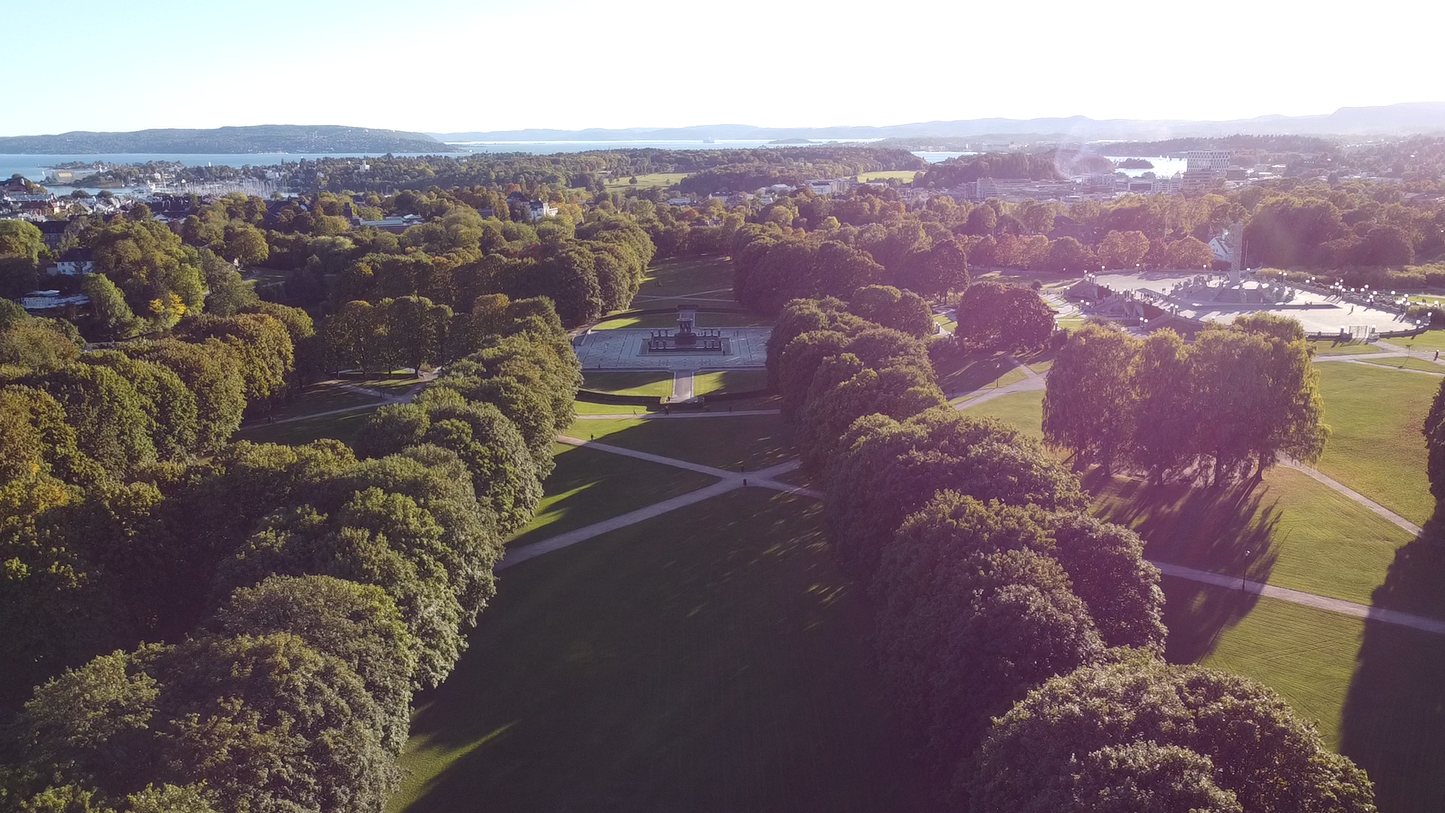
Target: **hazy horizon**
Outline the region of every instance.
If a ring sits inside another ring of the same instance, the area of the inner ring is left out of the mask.
[[[108,132],[271,123],[322,123],[433,133],[534,129],[678,127],[731,121],[777,128],[878,125],[985,118],[1175,119],[1221,121],[1272,115],[1322,115],[1341,109],[1435,99],[1432,19],[1445,12],[1384,0],[1366,18],[1350,20],[1350,50],[1336,54],[1319,47],[1338,38],[1337,20],[1289,5],[1225,1],[1201,16],[1197,7],[1166,7],[1130,0],[1102,15],[1070,3],[1046,2],[1022,17],[1009,7],[924,2],[886,19],[864,4],[743,0],[721,7],[679,7],[653,0],[606,6],[567,0],[526,8],[493,0],[421,0],[399,15],[395,5],[372,0],[300,4],[258,0],[244,10],[163,0],[128,5],[82,0],[67,5],[63,21],[40,3],[6,9],[7,30],[49,46],[45,80],[15,83],[0,135],[40,135],[82,130]],[[216,55],[193,70],[160,69],[167,55],[199,52]],[[137,79],[117,90],[115,76]]]

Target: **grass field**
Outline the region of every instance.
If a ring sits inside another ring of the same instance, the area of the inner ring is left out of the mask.
[[[614,421],[589,420],[576,422],[565,432],[570,436],[596,440],[610,444],[733,471],[741,465],[751,471],[785,462],[795,456],[787,430],[780,415],[766,415],[686,420],[636,420],[622,419]]]
[[[580,415],[636,415],[647,414],[647,407],[625,405],[603,404],[578,401],[573,403],[576,413]]]
[[[1421,427],[1440,382],[1436,377],[1402,373],[1358,364],[1333,363],[1317,365],[1325,410],[1324,419],[1333,431],[1318,466],[1319,470],[1420,525],[1434,513],[1435,503],[1429,492],[1425,466],[1426,452]]]
[[[765,389],[767,385],[767,372],[763,370],[744,370],[713,371],[694,374],[693,380],[694,395],[748,392]]]
[[[1435,330],[1428,330],[1413,336],[1392,338],[1385,341],[1400,347],[1413,349],[1417,351],[1424,350],[1445,350],[1445,329],[1437,329]]]
[[[1412,541],[1412,535],[1301,472],[1278,466],[1268,472],[1260,485],[1245,483],[1224,490],[1180,484],[1148,485],[1139,479],[1116,477],[1106,483],[1096,474],[1085,480],[1094,496],[1094,513],[1102,518],[1135,528],[1146,542],[1148,557],[1214,572],[1243,576],[1284,587],[1370,605],[1373,591],[1384,581],[1397,549]]]
[[[697,328],[770,327],[772,323],[766,317],[744,313],[706,313],[700,312],[697,316]],[[660,314],[649,314],[611,319],[597,324],[594,329],[601,330],[631,328],[677,328],[677,317],[675,312]],[[645,301],[638,305],[647,308],[650,304]]]
[[[710,299],[732,299],[733,270],[728,257],[705,257],[660,262],[648,269],[638,292],[639,296],[683,296],[710,291],[719,291],[707,294]],[[646,299],[634,302],[634,306],[640,308],[647,307]]]
[[[897,171],[879,171],[860,173],[857,177],[860,182],[865,182],[879,180],[898,180],[907,183],[912,183],[917,172],[916,170],[899,170]]]
[[[1023,371],[1017,368],[1006,353],[974,352],[955,355],[935,365],[939,386],[949,397],[990,386],[1003,386],[1020,381],[1027,377]]]
[[[1333,340],[1316,340],[1308,343],[1309,347],[1315,355],[1339,355],[1370,354],[1383,352],[1381,348],[1374,345],[1361,342],[1341,342]]]
[[[654,372],[585,372],[583,388],[595,391],[616,394],[666,397],[671,395],[673,388],[673,374],[667,370]]]
[[[450,813],[478,806],[517,813],[564,811],[872,811],[921,809],[922,801],[911,794],[922,783],[891,720],[870,658],[868,617],[860,591],[840,576],[823,539],[816,501],[755,489],[741,489],[504,571],[500,595],[470,637],[471,647],[442,688],[420,695],[402,764],[407,778],[389,808],[394,813]]]
[[[527,545],[702,488],[716,481],[713,477],[684,469],[569,445],[557,444],[553,447],[556,467],[545,483],[545,493],[532,522],[509,541],[508,545]]]
[[[349,412],[277,424],[259,424],[240,430],[234,439],[263,443],[274,443],[292,445],[304,444],[322,438],[333,438],[349,444],[373,410],[358,409]]]
[[[661,188],[673,186],[680,182],[689,173],[652,173],[636,175],[637,183],[631,185],[630,180],[631,176],[625,176],[606,181],[604,185],[607,192],[621,192],[630,188],[635,189]]]
[[[1341,751],[1366,769],[1375,786],[1378,808],[1386,813],[1434,813],[1445,808],[1445,712],[1439,699],[1439,687],[1445,684],[1445,637],[1346,616],[1289,603],[1166,577],[1162,582],[1167,597],[1164,620],[1170,631],[1167,656],[1173,662],[1195,662],[1258,680],[1281,694],[1300,715],[1315,722],[1326,744]]]
[[[271,415],[277,420],[286,419],[368,404],[379,404],[382,400],[375,396],[355,392],[333,384],[320,384],[309,387],[296,398],[277,407]]]
[[[1445,375],[1445,366],[1426,359],[1411,357],[1390,357],[1378,359],[1361,359],[1362,362],[1390,368],[1412,370],[1434,373],[1438,375]]]
[[[1023,435],[1041,440],[1043,436],[1041,429],[1043,390],[1012,393],[995,398],[974,406],[963,408],[966,414],[977,417],[995,417],[1006,423],[1019,429]]]

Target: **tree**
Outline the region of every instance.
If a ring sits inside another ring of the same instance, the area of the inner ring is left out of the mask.
[[[1132,269],[1142,265],[1149,251],[1150,243],[1147,237],[1140,231],[1130,231],[1124,232],[1110,231],[1100,244],[1097,252],[1099,263],[1104,267],[1110,269]]]
[[[205,302],[206,311],[216,316],[230,316],[247,307],[254,305],[260,300],[253,286],[244,281],[237,270],[210,251],[203,248],[200,252],[200,261],[208,291]]]
[[[1035,503],[1049,510],[1081,508],[1084,500],[1077,481],[1069,471],[1034,442],[994,421],[973,419],[948,408],[934,408],[900,422],[877,414],[857,419],[837,446],[839,453],[825,474],[828,498],[824,517],[841,559],[855,574],[871,575],[883,550],[901,521],[940,490],[949,489],[982,501],[995,500],[1011,505]]]
[[[1441,386],[1432,402],[1431,408],[1423,424],[1422,431],[1426,439],[1427,451],[1427,471],[1432,495],[1439,499],[1445,498],[1445,381]]]
[[[1159,570],[1143,558],[1144,542],[1134,531],[1119,525],[1100,521],[1084,513],[1064,512],[1049,517],[1047,526],[1054,542],[1050,552],[1070,577],[1073,592],[1084,601],[1105,645],[1149,650],[1162,655],[1167,632],[1162,622],[1164,595],[1159,586]]]
[[[1186,237],[1169,243],[1165,250],[1165,263],[1169,268],[1178,269],[1208,269],[1214,261],[1214,254],[1207,244],[1193,237]]]
[[[1081,273],[1099,268],[1099,259],[1087,248],[1074,238],[1065,236],[1051,242],[1044,266],[1047,270],[1064,273]]]
[[[38,262],[40,253],[44,248],[43,234],[36,226],[24,220],[14,219],[0,220],[0,257],[13,257],[25,259],[32,263]]]
[[[80,358],[82,363],[106,367],[113,370],[134,388],[147,421],[146,430],[150,437],[161,460],[177,460],[188,456],[196,449],[199,427],[196,397],[172,370],[164,366],[135,358],[114,349],[87,353]]]
[[[1035,290],[988,281],[971,285],[965,292],[957,308],[958,325],[955,331],[956,340],[963,347],[1001,348],[1010,350],[1043,347],[1054,330],[1053,312]]]
[[[91,338],[97,341],[112,341],[132,338],[145,329],[145,323],[135,315],[114,283],[103,274],[86,275],[82,283],[83,290],[90,300],[90,317],[84,323]]]
[[[246,406],[245,384],[236,356],[230,347],[218,339],[210,339],[200,344],[185,343],[171,338],[152,342],[130,342],[125,344],[123,350],[127,355],[163,366],[175,373],[195,398],[197,424],[195,450],[196,454],[213,454],[231,437],[239,426]]]
[[[360,677],[368,695],[375,701],[382,716],[383,742],[393,755],[399,753],[406,740],[416,658],[415,643],[403,622],[395,603],[379,588],[319,575],[269,578],[254,587],[235,590],[212,618],[210,626],[226,636],[261,636],[284,633],[295,635],[317,652],[339,659]]]
[[[852,292],[848,306],[849,311],[868,321],[920,338],[932,335],[936,330],[927,301],[910,291],[902,291],[891,286],[870,285],[859,288]]]
[[[224,246],[221,252],[226,259],[237,261],[243,266],[254,266],[265,262],[269,255],[269,247],[265,238],[259,229],[251,225],[243,223],[230,223],[224,229]]]
[[[295,366],[294,346],[286,327],[271,315],[257,313],[221,317],[206,315],[192,318],[181,324],[178,331],[183,337],[195,342],[203,342],[208,339],[218,339],[234,352],[245,384],[247,405],[265,405],[272,399],[283,395]]]
[[[123,475],[138,466],[156,461],[156,448],[148,431],[150,423],[145,404],[133,385],[120,375],[105,367],[86,364],[71,364],[42,374],[32,375],[21,382],[50,394],[65,411],[67,423],[75,429],[79,449],[113,475]]]
[[[967,257],[964,251],[953,239],[936,240],[928,249],[917,249],[906,255],[902,263],[902,271],[898,276],[903,285],[912,290],[928,295],[943,296],[953,291],[967,288],[970,282]]]
[[[1133,410],[1128,456],[1134,464],[1152,473],[1156,479],[1160,479],[1192,462],[1196,453],[1195,444],[1200,419],[1192,392],[1187,348],[1178,334],[1166,329],[1151,333],[1142,343],[1130,375]]]
[[[71,324],[65,321],[30,317],[16,305],[19,316],[7,325],[0,326],[0,365],[11,365],[40,370],[53,368],[73,361],[79,357],[82,343]]]
[[[1077,794],[1096,799],[1113,787],[1113,794],[1138,794],[1148,798],[1213,799],[1217,810],[1272,811],[1325,810],[1365,813],[1374,811],[1374,794],[1367,776],[1348,759],[1327,750],[1312,726],[1296,717],[1279,695],[1252,681],[1219,671],[1135,658],[1112,664],[1085,667],[1042,684],[996,723],[979,752],[977,776],[972,791],[974,808],[999,812],[1102,809],[1068,804]],[[1119,751],[1148,742],[1158,749],[1148,755]],[[1121,773],[1102,771],[1111,764],[1124,768]],[[1219,792],[1202,781],[1207,774]],[[1126,810],[1185,808],[1130,807]]]
[[[446,339],[446,331],[452,315],[451,309],[444,305],[435,305],[425,297],[407,296],[394,299],[382,300],[377,306],[379,320],[386,325],[386,333],[397,356],[419,374],[423,365],[440,362]]]
[[[1138,342],[1120,330],[1096,325],[1086,325],[1073,333],[1058,354],[1047,381],[1043,406],[1043,428],[1045,441],[1053,447],[1067,449],[1083,463],[1099,463],[1107,473],[1128,447],[1132,432],[1130,421],[1135,410],[1129,368],[1139,350]]]

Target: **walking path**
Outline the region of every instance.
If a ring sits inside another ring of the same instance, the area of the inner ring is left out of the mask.
[[[421,386],[435,378],[435,374],[424,374],[416,385],[398,394],[388,394],[384,392],[336,381],[318,382],[318,384],[337,384],[339,388],[358,393],[378,397],[377,403],[362,404],[271,421],[253,421],[240,428],[249,429],[258,427],[279,425],[365,410],[374,410],[384,406],[405,403],[409,403],[414,400]]]
[[[1382,609],[1356,603],[1283,588],[1239,577],[1203,571],[1163,562],[1151,561],[1163,574],[1206,584],[1233,589],[1363,619],[1412,628],[1434,634],[1445,635],[1445,622],[1392,610]]]
[[[739,417],[775,415],[781,414],[781,409],[763,409],[759,410],[744,410],[721,412],[695,412],[627,414],[629,413],[603,414],[584,414],[575,416],[577,420],[598,420],[602,421],[623,420],[648,420]]]
[[[673,375],[673,387],[670,400],[674,402],[685,401],[693,397],[694,386],[693,382],[695,371],[688,370],[684,371],[674,370]]]
[[[819,491],[778,482],[770,478],[797,469],[801,462],[796,459],[751,473],[738,473],[668,457],[560,435],[558,441],[572,446],[585,447],[694,471],[718,477],[720,481],[702,489],[536,543],[509,550],[496,569],[502,569],[739,488],[744,484],[778,490],[787,493],[822,499],[824,495]],[[1433,634],[1445,635],[1444,621],[1275,586],[1241,577],[1195,569],[1162,561],[1148,560],[1165,575],[1213,586],[1236,589],[1257,595],[1377,622],[1407,627]],[[1402,518],[1324,475],[1296,464],[1285,463],[1300,470],[1405,528],[1418,533],[1420,529]]]
[[[1280,464],[1303,473],[1416,536],[1424,532],[1422,528],[1390,510],[1311,467],[1289,460],[1281,460]]]

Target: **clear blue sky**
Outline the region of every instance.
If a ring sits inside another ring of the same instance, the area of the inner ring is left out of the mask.
[[[878,124],[1000,116],[1017,118],[1078,114],[1096,117],[1225,119],[1270,114],[1327,113],[1341,106],[1444,100],[1435,40],[1445,13],[1439,4],[1384,0],[1349,7],[1253,0],[1174,4],[1128,0],[1112,3],[990,0],[898,3],[767,0],[613,0],[509,0],[304,0],[231,2],[132,0],[6,0],[0,12],[13,68],[0,121],[0,135],[279,123],[342,124],[434,132],[542,127],[573,128],[739,123],[779,126]]]

